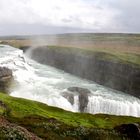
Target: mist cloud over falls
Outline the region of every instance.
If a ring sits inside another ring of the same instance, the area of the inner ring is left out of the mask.
[[[53,33],[76,32],[140,32],[140,26],[139,28],[140,21],[138,17],[140,13],[139,7],[140,1],[138,0],[128,1],[130,0],[114,0],[116,1],[106,0],[103,1],[101,0],[50,0],[52,1],[47,0],[0,0],[0,35],[11,34],[38,34]]]

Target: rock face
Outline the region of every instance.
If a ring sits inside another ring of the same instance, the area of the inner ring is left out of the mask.
[[[53,49],[45,47],[40,47],[33,49],[31,58],[43,64],[45,64],[50,65],[63,70],[67,72],[83,78],[97,82],[97,83],[114,89],[119,90],[137,97],[140,97],[140,68],[128,63],[123,63],[102,59],[102,56],[106,54],[102,53],[90,54],[84,54],[80,53],[77,51],[64,51],[63,49],[59,48],[53,48]]]
[[[74,103],[74,96],[78,96],[79,105],[78,105],[80,113],[81,112],[86,112],[86,108],[88,104],[88,96],[90,96],[90,91],[87,89],[79,87],[69,87],[66,92],[63,92],[62,95],[64,97],[73,105]]]
[[[81,94],[87,94],[91,92],[88,90],[89,89],[78,87],[70,87],[69,86],[68,91],[74,92],[77,92]]]
[[[134,124],[136,123],[132,124],[123,124],[119,126],[116,126],[115,129],[117,131],[121,134],[125,135],[131,139],[134,140],[140,140],[140,125],[138,124]]]
[[[9,69],[5,67],[0,67],[0,91],[5,92],[7,93],[8,91],[8,89],[10,85],[11,81],[13,77],[12,75],[12,71]]]
[[[31,46],[21,46],[19,49],[23,50],[24,54],[30,47]]]
[[[62,95],[64,97],[73,105],[74,105],[74,94],[70,92],[66,91],[67,92],[63,92]]]
[[[16,139],[20,139],[24,140],[22,139],[35,140],[42,140],[42,139],[38,137],[34,134],[30,132],[26,129],[22,127],[12,123],[8,122],[9,121],[4,118],[5,117],[0,116],[0,139],[14,139],[12,140]]]

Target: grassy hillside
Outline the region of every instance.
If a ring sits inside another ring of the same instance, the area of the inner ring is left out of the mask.
[[[5,94],[0,93],[0,100],[4,102],[8,107],[10,110],[10,112],[8,112],[8,116],[16,118],[21,118],[26,116],[33,115],[41,116],[46,118],[50,118],[52,117],[69,125],[78,126],[79,126],[79,124],[86,127],[90,127],[107,128],[111,129],[117,124],[125,123],[136,122],[140,122],[140,118],[128,117],[123,117],[122,115],[121,120],[119,116],[107,115],[100,115],[102,114],[96,115],[87,114],[83,113],[84,114],[79,113],[75,113],[63,110],[63,109],[58,108],[49,106],[45,104],[34,101],[18,98],[12,97]]]
[[[94,55],[98,57],[99,59],[111,61],[120,63],[131,64],[139,67],[140,65],[140,54],[128,53],[124,53],[111,51],[97,50],[91,49],[93,50],[82,48],[76,48],[70,47],[54,46],[46,46],[50,49],[53,49],[57,50],[61,52],[70,53],[74,53],[88,55]]]
[[[115,132],[113,128],[118,125],[126,123],[140,123],[140,118],[131,117],[125,116],[119,116],[100,114],[94,115],[82,113],[75,113],[67,111],[54,107],[48,106],[48,105],[33,101],[19,98],[12,97],[2,93],[0,93],[0,119],[2,115],[3,116],[9,121],[12,123],[16,123],[16,124],[26,128],[29,131],[44,139],[48,138],[49,139],[55,138],[60,139],[64,138],[67,139],[67,138],[72,139],[77,138],[75,139],[81,138],[81,140],[83,136],[88,138],[89,137],[96,135],[97,139],[103,137],[106,139],[109,137],[118,139],[120,138],[119,134]]]

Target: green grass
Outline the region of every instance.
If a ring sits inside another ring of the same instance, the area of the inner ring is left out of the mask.
[[[116,54],[116,58],[117,57],[123,61],[123,62],[130,63],[138,65],[140,65],[140,55],[136,54],[132,54],[128,53],[123,54],[119,53],[121,54]]]
[[[97,57],[99,59],[115,62],[121,63],[128,64],[138,67],[140,67],[140,55],[138,54],[130,53],[126,53],[116,52],[105,50],[93,49],[77,48],[68,47],[54,46],[46,46],[50,49],[53,49],[60,52],[69,53],[74,53],[80,55],[86,55],[91,56],[89,55],[93,56],[93,55]]]
[[[135,123],[140,123],[140,118],[131,117],[125,116],[120,116],[110,115],[100,114],[94,115],[83,113],[75,113],[63,110],[63,109],[58,108],[49,106],[45,104],[34,101],[18,98],[12,97],[8,95],[1,93],[0,94],[0,100],[4,102],[10,109],[11,111],[8,115],[8,117],[20,119],[24,117],[34,115],[34,116],[38,116],[46,118],[53,118],[59,121],[71,126],[75,126],[75,127],[80,125],[81,126],[97,128],[100,128],[111,129],[115,126],[124,123],[132,123],[137,122]]]

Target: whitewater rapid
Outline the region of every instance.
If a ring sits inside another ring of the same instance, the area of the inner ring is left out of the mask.
[[[75,86],[76,87],[80,87],[88,89],[91,91],[91,96],[88,97],[88,103],[86,111],[93,114],[99,113],[103,113],[119,115],[124,115],[140,117],[140,100],[136,98],[115,90],[110,89],[87,80],[79,78],[65,72],[49,66],[40,64],[30,59],[30,58],[23,54],[23,51],[12,47],[7,45],[0,45],[0,66],[8,67],[8,68],[12,69],[14,78],[16,82],[11,88],[10,93],[11,96],[24,98],[33,100],[45,103],[49,105],[59,107],[71,111],[75,112],[79,112],[78,107],[79,102],[77,97],[74,95],[74,104],[72,105],[67,99],[63,97],[61,93],[67,90],[67,88]]]

